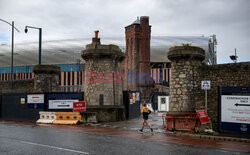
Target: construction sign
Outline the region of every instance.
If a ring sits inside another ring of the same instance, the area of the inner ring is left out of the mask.
[[[205,110],[198,110],[196,111],[199,118],[202,124],[205,124],[210,122],[210,121],[207,114]]]
[[[87,111],[86,110],[86,102],[84,101],[80,101],[82,102],[74,102],[73,105],[73,112]]]

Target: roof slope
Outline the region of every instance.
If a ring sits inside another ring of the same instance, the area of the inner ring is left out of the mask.
[[[91,39],[90,38],[86,39],[76,39],[66,40],[44,41],[42,44],[42,64],[69,64],[76,63],[79,59],[83,61],[81,57],[81,51],[84,50],[86,45],[91,43]],[[175,36],[177,37],[171,36],[152,36],[151,41],[151,62],[168,62],[167,55],[168,49],[173,46],[185,44],[190,44],[193,46],[198,46],[202,48],[208,53],[208,37],[194,36]],[[14,66],[29,65],[33,65],[38,64],[38,45],[37,41],[32,43],[27,43],[15,44],[14,55]],[[11,66],[11,45],[0,45],[0,66]],[[113,44],[119,46],[124,53],[125,51],[125,39],[121,37],[117,38],[101,38],[101,44]]]

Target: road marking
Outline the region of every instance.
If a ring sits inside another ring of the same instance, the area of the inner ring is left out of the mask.
[[[229,151],[221,150],[217,150],[215,151],[220,152],[227,153]]]
[[[62,150],[66,151],[73,152],[81,154],[90,154],[88,152],[84,152],[70,149],[63,148],[54,146],[47,145],[36,143],[25,141],[21,141],[20,139],[20,142],[32,145],[41,146],[55,149]]]

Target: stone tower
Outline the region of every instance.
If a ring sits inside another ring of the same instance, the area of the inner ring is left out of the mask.
[[[58,92],[60,91],[59,76],[59,75],[61,71],[60,67],[53,65],[36,65],[35,67],[34,65],[33,71],[35,75],[34,80],[34,92]]]
[[[149,17],[145,16],[142,16],[135,21],[130,25],[126,27],[125,26],[126,44],[126,50],[125,54],[126,58],[124,62],[123,63],[123,67],[125,75],[124,82],[124,90],[139,91],[141,91],[144,99],[150,96],[152,84],[153,83],[150,76],[150,45],[151,31],[151,27],[149,24]]]
[[[169,106],[170,111],[184,112],[193,111],[195,110],[195,103],[194,94],[195,90],[200,88],[200,84],[196,80],[198,75],[197,73],[197,69],[201,64],[205,57],[205,52],[202,48],[186,45],[182,45],[184,46],[176,46],[169,49],[168,55],[168,59],[171,60],[171,70],[170,79],[171,83],[170,88],[170,108]]]
[[[82,51],[82,58],[86,61],[85,66],[84,94],[84,99],[86,102],[88,111],[97,112],[97,117],[98,121],[115,121],[120,119],[118,117],[119,109],[124,109],[123,105],[122,86],[122,79],[123,75],[120,66],[121,61],[123,61],[125,57],[123,53],[118,46],[114,45],[102,45],[98,36],[99,31],[95,31],[95,38],[93,38],[91,44],[86,45],[86,50]]]

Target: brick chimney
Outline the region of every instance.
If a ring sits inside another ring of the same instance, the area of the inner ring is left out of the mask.
[[[126,58],[122,64],[125,75],[124,82],[124,90],[139,91],[141,91],[144,98],[150,97],[149,96],[151,92],[152,84],[152,82],[150,76],[150,49],[151,27],[149,24],[149,17],[147,16],[142,16],[136,20],[130,25],[126,27],[125,26],[126,46],[126,50],[125,54]]]

